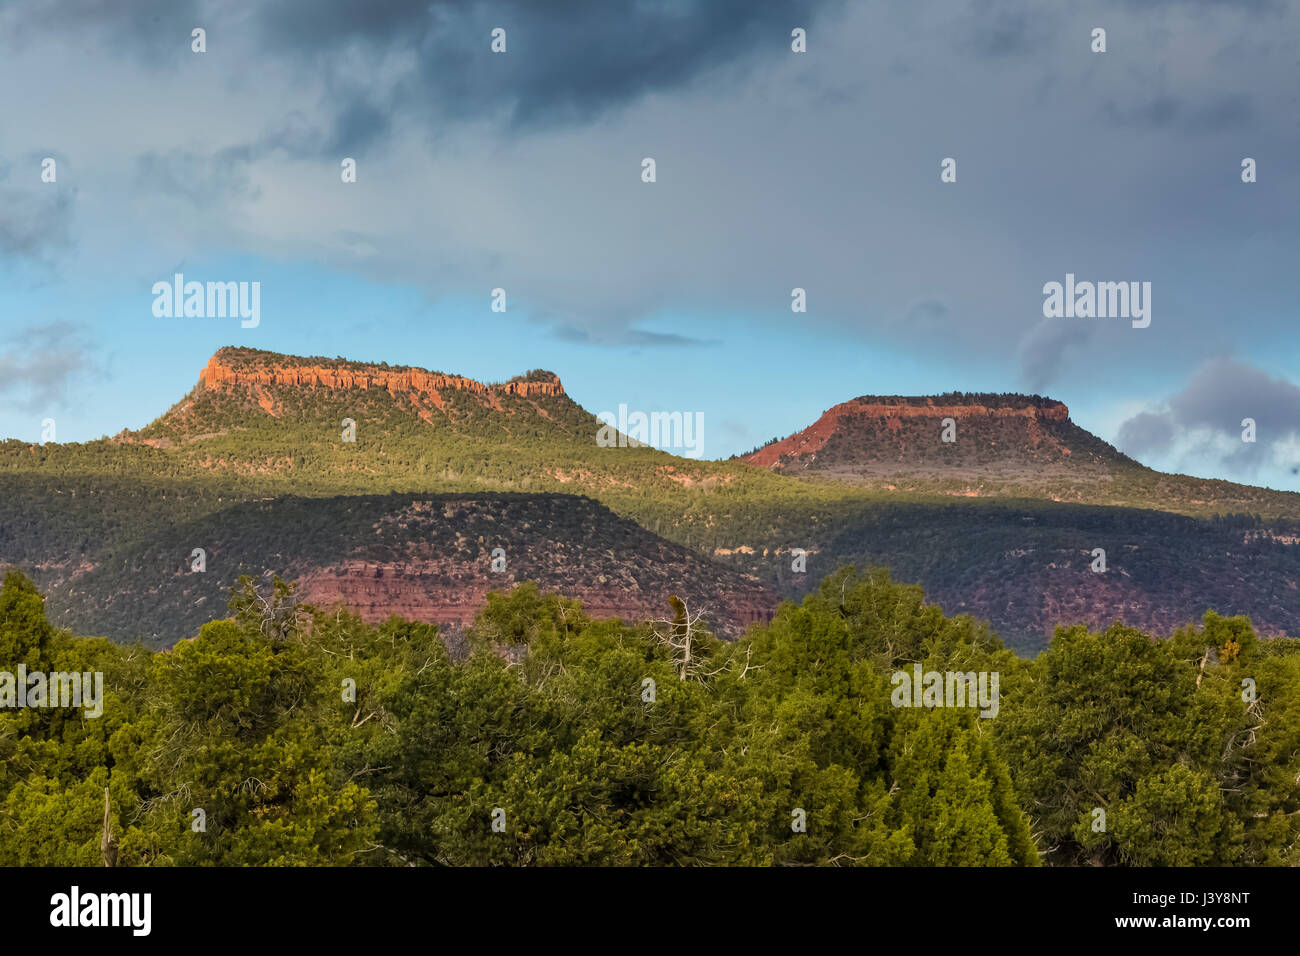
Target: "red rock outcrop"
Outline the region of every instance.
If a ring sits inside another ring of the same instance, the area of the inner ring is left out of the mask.
[[[761,467],[776,467],[786,456],[807,456],[820,450],[830,439],[871,419],[873,428],[896,436],[909,420],[923,419],[938,422],[949,416],[958,422],[980,419],[990,422],[1013,420],[1029,425],[1029,436],[1035,437],[1034,423],[1063,423],[1069,420],[1068,407],[1062,403],[1044,399],[1028,399],[1021,405],[988,406],[976,403],[955,403],[941,399],[924,398],[885,400],[863,397],[832,407],[811,426],[751,453],[744,460]]]
[[[447,627],[467,627],[486,604],[488,590],[507,590],[530,576],[513,573],[485,578],[480,572],[446,563],[348,562],[296,571],[300,598],[318,607],[326,608],[341,604],[370,623],[381,623],[391,615]],[[577,581],[551,583],[550,590],[562,587],[565,596],[581,600],[585,612],[594,617],[617,616],[630,623],[666,617],[668,593],[678,589],[691,596],[689,581],[661,590],[638,587],[636,582],[609,579],[604,584],[580,577]],[[737,636],[750,624],[771,621],[779,603],[777,593],[757,585],[717,589],[710,594],[707,609],[708,623],[723,636]]]
[[[418,392],[435,395],[441,390],[460,390],[486,397],[495,392],[519,396],[556,395],[565,394],[557,376],[536,380],[515,380],[501,384],[489,385],[468,378],[413,368],[386,368],[370,365],[348,363],[331,366],[314,364],[283,364],[267,361],[240,362],[233,360],[229,350],[223,349],[214,355],[200,374],[200,385],[213,390],[228,386],[271,386],[318,387],[333,389],[385,389],[392,393]]]

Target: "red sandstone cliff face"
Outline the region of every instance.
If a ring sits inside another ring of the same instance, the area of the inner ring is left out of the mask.
[[[741,459],[756,466],[791,473],[817,472],[840,479],[859,481],[901,476],[962,479],[1036,480],[1073,475],[1097,480],[1118,457],[1114,450],[1070,421],[1070,410],[1060,402],[1028,395],[941,395],[935,398],[865,397],[837,405],[803,431],[763,447]],[[953,419],[956,428],[949,442],[944,419]]]
[[[294,571],[301,599],[321,608],[343,605],[370,623],[381,623],[391,615],[452,628],[467,627],[486,605],[488,590],[502,591],[538,576],[515,572],[484,576],[481,564],[466,566],[448,561],[405,562],[353,561]],[[557,590],[581,601],[585,612],[594,617],[616,616],[630,623],[666,617],[667,595],[673,591],[609,575],[597,574],[547,582],[546,590]],[[721,636],[737,636],[750,624],[770,621],[780,601],[776,593],[756,584],[751,586],[713,589],[705,606],[709,623]],[[691,599],[694,595],[689,582],[681,582],[677,588]]]
[[[880,432],[893,438],[900,437],[907,427],[933,422],[935,435],[942,419],[950,417],[958,423],[959,433],[963,423],[979,420],[984,425],[1012,424],[1034,444],[1040,444],[1047,435],[1039,424],[1068,422],[1068,407],[1061,402],[1044,401],[1041,405],[1029,404],[1018,407],[988,407],[983,405],[939,403],[928,399],[915,404],[883,403],[867,398],[859,398],[835,406],[826,412],[810,427],[771,444],[745,457],[750,464],[770,468],[778,466],[783,458],[815,455],[831,440],[850,431]],[[1069,449],[1063,449],[1064,455],[1070,455]]]
[[[287,573],[300,584],[300,596],[321,608],[341,604],[376,624],[394,613],[411,620],[466,626],[486,604],[488,590],[504,591],[523,581],[534,581],[543,589],[581,600],[587,613],[635,622],[665,617],[669,594],[679,594],[699,611],[720,634],[735,636],[751,623],[770,620],[779,605],[779,594],[754,579],[710,562],[654,536],[586,500],[547,495],[535,500],[417,499],[381,514],[364,535],[347,534],[347,558],[287,565]],[[491,545],[502,544],[510,557],[506,571],[490,572]]]
[[[332,389],[386,389],[391,393],[420,392],[435,396],[439,390],[460,390],[487,397],[494,393],[522,396],[563,395],[565,391],[557,377],[539,381],[515,381],[491,386],[468,378],[412,368],[388,369],[367,365],[343,365],[332,367],[316,365],[236,364],[228,359],[223,349],[212,357],[200,374],[200,385],[213,390],[228,386],[271,386],[320,387]]]

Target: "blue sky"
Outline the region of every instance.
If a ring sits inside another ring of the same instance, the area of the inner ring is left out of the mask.
[[[536,367],[559,373],[571,397],[594,412],[618,407],[704,411],[707,456],[725,457],[801,427],[827,407],[862,393],[943,392],[958,378],[973,389],[1000,387],[996,372],[984,382],[948,366],[941,368],[891,347],[860,347],[847,354],[834,330],[808,328],[801,315],[760,325],[745,315],[712,315],[707,325],[711,344],[689,347],[584,345],[561,340],[507,290],[507,312],[493,313],[488,289],[475,300],[456,294],[433,300],[418,288],[396,283],[383,284],[305,263],[278,263],[235,257],[184,267],[186,278],[257,276],[263,287],[262,322],[254,329],[242,329],[238,318],[153,318],[152,297],[142,285],[89,289],[77,297],[67,285],[33,288],[10,300],[26,311],[100,315],[94,362],[85,378],[69,384],[65,395],[10,412],[8,436],[37,440],[44,416],[56,417],[60,441],[86,440],[145,425],[191,389],[208,357],[223,345],[243,345],[272,351],[414,365],[496,382]],[[666,335],[699,336],[699,318],[665,311],[645,320],[644,329]]]
[[[192,387],[205,360],[223,344],[415,365],[491,380],[548,367],[589,411],[628,407],[704,412],[706,457],[724,457],[810,424],[826,407],[859,395],[983,391],[1039,392],[1067,402],[1075,421],[1156,467],[1300,490],[1300,338],[1295,333],[1300,191],[1295,3],[1101,3],[1082,13],[1066,2],[953,4],[672,2],[612,4],[566,0],[546,16],[525,3],[241,4],[142,1],[129,12],[54,0],[40,7],[0,9],[0,83],[33,91],[9,103],[0,130],[0,435],[35,440],[50,416],[61,440],[86,440],[148,423]],[[1151,281],[1153,322],[1044,319],[1042,286],[1069,273],[1090,281]],[[261,282],[262,321],[154,318],[150,288],[179,270],[192,280]],[[1237,422],[1257,418],[1259,444],[1243,449]],[[790,312],[790,289],[807,288],[808,313]],[[504,25],[508,52],[491,53],[489,31]],[[191,28],[206,27],[208,53],[191,52]],[[1258,182],[1240,182],[1243,156],[1258,160]],[[357,159],[358,182],[341,183],[341,158]],[[940,183],[942,158],[957,158],[957,182]],[[790,50],[791,27],[807,29],[807,53]],[[489,311],[490,291],[507,289],[508,312]],[[1095,25],[1107,28],[1107,53],[1089,50]],[[57,182],[39,181],[44,156],[58,161]],[[640,181],[644,156],[657,159],[657,183]]]

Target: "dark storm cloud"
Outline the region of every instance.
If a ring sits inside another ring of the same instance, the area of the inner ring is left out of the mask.
[[[112,0],[26,0],[20,5],[15,5],[6,32],[9,42],[26,45],[37,32],[64,34],[90,32],[104,47],[115,47],[148,57],[151,63],[170,61],[191,52],[191,31],[196,27],[208,28],[212,18],[205,16],[205,5],[197,0],[129,0],[123,3]]]
[[[1164,407],[1134,415],[1120,426],[1117,444],[1122,450],[1136,455],[1165,452],[1182,440],[1188,442],[1217,438],[1230,440],[1231,452],[1217,455],[1226,466],[1247,467],[1262,463],[1262,458],[1277,451],[1280,445],[1300,435],[1300,388],[1288,381],[1274,377],[1256,367],[1230,358],[1216,358],[1201,365],[1182,390],[1170,398]],[[1242,442],[1243,420],[1249,418],[1256,422],[1256,442]],[[1202,453],[1208,453],[1209,442],[1201,442]]]
[[[391,118],[389,114],[363,97],[352,97],[333,116],[333,126],[325,148],[326,153],[333,154],[348,151],[360,152],[367,149],[387,133],[391,124]]]
[[[296,60],[309,75],[326,78],[329,128],[309,136],[283,137],[279,145],[313,151],[368,145],[385,132],[396,113],[407,111],[430,118],[504,117],[520,128],[567,121],[584,122],[650,92],[672,89],[761,47],[787,51],[792,27],[808,28],[820,9],[839,6],[842,0],[792,0],[782,3],[757,3],[752,0],[661,0],[625,4],[608,0],[363,0],[300,0],[245,6],[198,0],[142,0],[110,4],[97,0],[45,0],[11,12],[8,33],[14,41],[39,31],[88,34],[108,48],[119,47],[154,67],[190,53],[190,30],[200,26],[207,30],[209,55],[242,62],[249,70],[259,63]],[[489,49],[491,31],[498,26],[507,31],[507,54],[495,55]],[[385,70],[390,75],[382,91],[373,78]]]
[[[396,106],[422,107],[458,118],[505,110],[516,125],[528,126],[563,120],[584,121],[648,92],[676,87],[757,47],[788,48],[792,27],[808,27],[817,9],[831,5],[827,0],[796,0],[778,4],[736,0],[672,0],[631,4],[594,0],[551,0],[547,2],[469,2],[465,0],[392,0],[363,4],[347,0],[294,0],[267,6],[260,15],[261,41],[270,52],[302,55],[318,66],[345,49],[391,54],[395,50],[418,52],[418,67],[398,86]],[[488,49],[492,29],[506,29],[507,53],[498,56]]]
[[[1195,373],[1185,389],[1169,401],[1174,423],[1181,427],[1203,427],[1238,434],[1242,417],[1254,417],[1262,430],[1272,433],[1271,438],[1279,438],[1284,434],[1300,431],[1300,388],[1290,382],[1276,378],[1253,366],[1228,358],[1210,360]]]
[[[1150,453],[1163,453],[1174,443],[1175,430],[1170,414],[1159,412],[1142,412],[1123,422],[1119,430],[1117,446],[1130,454],[1138,456]]]

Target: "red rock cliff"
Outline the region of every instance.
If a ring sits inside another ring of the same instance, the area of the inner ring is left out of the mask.
[[[887,434],[899,431],[905,419],[940,419],[950,417],[957,421],[981,418],[997,420],[1025,419],[1032,424],[1038,422],[1066,422],[1069,418],[1068,407],[1063,403],[1046,399],[1029,399],[1022,404],[989,406],[976,403],[953,403],[940,399],[921,398],[880,400],[864,396],[835,406],[827,411],[810,427],[764,447],[745,457],[746,462],[763,467],[773,467],[786,455],[806,455],[819,450],[849,422],[869,419],[877,421]]]
[[[358,388],[362,389],[381,388],[393,393],[408,392],[435,393],[440,390],[462,390],[485,396],[493,392],[525,396],[565,394],[558,377],[534,381],[517,380],[490,386],[471,379],[413,368],[387,368],[358,364],[342,364],[334,366],[306,364],[281,364],[274,362],[234,363],[221,350],[213,356],[200,374],[200,384],[212,390],[227,386],[258,385],[276,385],[338,389]]]

